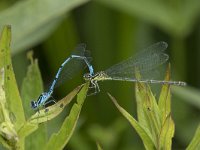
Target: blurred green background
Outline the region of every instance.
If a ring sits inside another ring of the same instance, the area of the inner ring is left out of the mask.
[[[87,49],[91,51],[93,59],[92,63],[96,71],[103,70],[116,63],[133,55],[140,50],[158,41],[166,41],[169,45],[167,52],[170,56],[170,62],[172,65],[172,79],[185,81],[189,84],[186,88],[172,87],[172,110],[176,128],[173,143],[173,149],[184,149],[190,142],[199,123],[200,117],[200,41],[200,1],[198,0],[129,0],[95,0],[91,1],[87,0],[16,0],[0,0],[0,29],[6,24],[12,24],[12,52],[14,67],[19,88],[26,73],[29,63],[26,57],[26,53],[33,48],[34,52],[34,57],[39,59],[39,64],[44,82],[45,88],[53,78],[59,66],[70,53],[78,43],[83,42],[87,44]],[[144,149],[142,142],[137,134],[116,109],[105,93],[110,92],[128,112],[136,116],[136,112],[134,92],[134,84],[123,82],[108,82],[100,83],[101,92],[94,96],[88,97],[80,117],[79,125],[75,133],[67,146],[67,149],[84,150],[96,149],[95,142],[99,141],[104,149],[117,149],[121,150]],[[65,95],[78,85],[84,82],[80,75],[69,81],[65,85],[58,89],[54,95],[56,99]],[[61,116],[48,123],[48,127],[50,131],[55,131],[63,119]],[[160,89],[159,85],[155,88]],[[164,78],[164,75],[159,78]]]

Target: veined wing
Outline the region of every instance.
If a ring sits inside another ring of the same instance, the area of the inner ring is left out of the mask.
[[[139,73],[144,73],[153,69],[161,65],[167,61],[169,57],[164,51],[167,49],[168,45],[166,42],[158,42],[145,49],[134,56],[129,58],[128,59],[117,64],[111,67],[106,70],[105,71],[106,74],[111,77],[123,77],[133,79],[135,78],[135,69],[137,69],[141,72]]]

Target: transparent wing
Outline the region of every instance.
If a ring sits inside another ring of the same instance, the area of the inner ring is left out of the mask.
[[[86,64],[84,60],[82,59],[73,58],[73,60],[72,58],[69,62],[68,61],[65,65],[62,69],[62,70],[57,81],[55,85],[55,87],[57,87],[64,83],[66,83],[64,82],[71,79],[82,70],[85,68],[86,68]],[[72,55],[74,55],[83,56],[87,58],[88,62],[91,62],[92,61],[92,57],[91,59],[89,51],[86,50],[86,44],[82,43],[80,44],[79,44],[71,54]]]
[[[105,71],[106,74],[111,77],[118,77],[118,78],[122,77],[126,78],[135,79],[134,74],[135,74],[135,70],[137,69],[139,70],[141,74],[151,70],[159,66],[167,61],[169,57],[168,55],[163,52],[167,49],[168,45],[166,42],[159,42],[154,44],[137,54],[136,55],[135,57],[130,57],[130,58],[115,65],[111,67],[106,70]]]

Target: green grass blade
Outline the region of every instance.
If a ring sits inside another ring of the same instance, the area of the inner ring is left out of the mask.
[[[32,46],[33,44],[41,42],[44,39],[54,30],[63,19],[66,13],[79,6],[89,1],[87,0],[56,0],[58,1],[52,0],[30,0],[26,1],[19,1],[17,2],[12,6],[5,10],[1,12],[0,13],[0,21],[1,25],[4,24],[9,24],[13,26],[13,52],[15,53]]]
[[[69,116],[65,119],[58,133],[52,135],[49,141],[46,146],[46,150],[58,150],[63,149],[66,144],[67,144],[73,133],[77,123],[81,110],[82,107],[87,94],[88,86],[89,88],[89,83],[87,83],[82,89],[79,93],[77,97],[77,103],[75,103],[71,109]]]
[[[200,125],[199,125],[192,140],[188,147],[187,146],[186,150],[196,150],[200,149]]]
[[[112,97],[108,92],[108,94],[110,98],[117,108],[122,114],[130,123],[132,126],[136,131],[139,135],[143,142],[146,149],[149,150],[154,150],[155,148],[153,141],[151,138],[144,129],[130,114],[118,104],[114,97]]]

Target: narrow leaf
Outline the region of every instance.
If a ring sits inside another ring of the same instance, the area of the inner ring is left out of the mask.
[[[69,116],[67,117],[66,118],[61,127],[58,133],[52,135],[49,141],[46,146],[46,150],[52,150],[59,149],[63,149],[66,144],[67,144],[73,133],[77,123],[81,110],[81,109],[86,97],[88,88],[89,87],[89,83],[87,83],[82,89],[79,93],[77,97],[77,103],[75,103],[71,109]]]
[[[166,118],[166,120],[164,120],[163,126],[161,130],[161,132],[159,138],[159,148],[157,149],[171,150],[172,140],[172,139],[174,135],[175,126],[173,121],[171,117],[171,114],[169,114]]]
[[[23,101],[23,105],[25,109],[25,114],[26,118],[30,117],[34,112],[30,104],[32,100],[37,100],[38,96],[43,92],[43,84],[41,74],[38,65],[38,61],[36,58],[34,61],[33,56],[33,51],[29,51],[31,52],[28,52],[27,56],[31,63],[28,67],[27,73],[26,76],[23,81],[22,84],[21,92],[21,96]]]
[[[163,84],[159,99],[158,104],[160,110],[162,115],[162,125],[166,119],[166,118],[171,112],[171,94],[170,85],[168,84]],[[166,73],[165,81],[169,81],[170,79],[170,65],[169,63]]]
[[[136,131],[139,135],[143,142],[146,149],[149,150],[154,150],[155,148],[153,141],[151,138],[144,129],[130,114],[118,104],[114,97],[112,97],[108,92],[108,95],[117,108],[122,114],[130,123],[132,126]]]
[[[192,140],[188,147],[187,146],[186,150],[196,150],[200,149],[200,125],[199,125]]]
[[[72,100],[77,94],[81,88],[82,86],[82,85],[77,87],[65,97],[57,102],[57,103],[46,108],[44,108],[38,111],[33,115],[29,118],[28,122],[34,124],[39,124],[45,122],[54,118],[61,113],[64,109]]]

